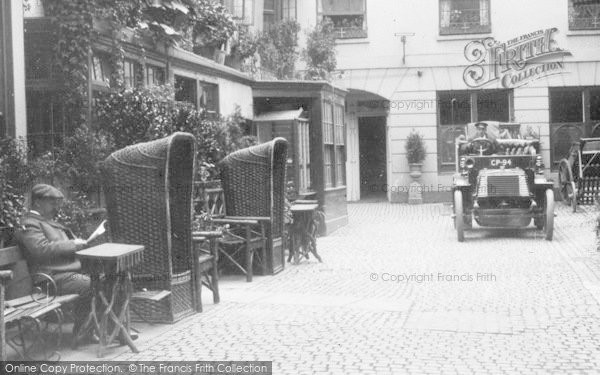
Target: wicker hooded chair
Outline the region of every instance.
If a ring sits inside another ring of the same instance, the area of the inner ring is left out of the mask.
[[[172,323],[194,312],[194,296],[192,244],[192,207],[191,203],[194,171],[195,139],[191,134],[179,132],[163,139],[132,145],[111,154],[102,165],[111,238],[113,242],[141,244],[145,246],[144,261],[133,273],[134,290],[144,293],[134,293],[132,308],[144,321]]]
[[[219,163],[225,199],[225,211],[228,218],[243,217],[253,219],[258,219],[266,224],[266,271],[270,274],[274,274],[284,269],[284,251],[283,247],[285,180],[288,143],[284,138],[276,138],[271,141],[234,152],[228,155]]]

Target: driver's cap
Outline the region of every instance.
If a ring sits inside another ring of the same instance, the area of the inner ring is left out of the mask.
[[[473,125],[477,128],[482,129],[486,129],[488,125],[486,124],[488,123],[482,122],[478,122]]]

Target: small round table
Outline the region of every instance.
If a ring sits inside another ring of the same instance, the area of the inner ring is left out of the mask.
[[[121,341],[127,344],[135,354],[139,352],[130,336],[129,317],[129,304],[133,288],[131,277],[131,269],[142,261],[144,246],[114,243],[106,243],[76,252],[76,256],[81,262],[83,271],[90,275],[92,296],[90,313],[82,326],[75,339],[75,345],[92,328],[98,336],[100,341],[98,351],[99,359],[103,356],[105,348],[109,345],[119,336]],[[115,325],[109,333],[109,318]],[[99,300],[103,308],[97,309],[97,300]]]
[[[299,259],[301,255],[308,259],[311,252],[319,262],[323,262],[320,256],[317,252],[316,244],[317,226],[317,221],[315,217],[318,208],[318,204],[314,203],[304,203],[304,201],[296,202],[291,206],[290,210],[293,216],[293,222],[291,230],[291,240],[290,253],[288,259],[288,263],[293,257],[295,265],[299,263]]]

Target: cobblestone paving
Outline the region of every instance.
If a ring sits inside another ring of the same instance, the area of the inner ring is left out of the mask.
[[[124,353],[117,360],[272,360],[275,374],[312,374],[493,373],[581,373],[598,374],[600,367],[600,253],[596,252],[594,227],[596,214],[593,207],[586,207],[574,214],[558,203],[554,242],[545,241],[541,232],[532,227],[517,231],[475,229],[466,233],[466,242],[458,244],[450,217],[450,206],[440,204],[416,206],[371,203],[349,205],[350,224],[318,242],[319,251],[325,262],[320,264],[311,259],[272,277],[257,277],[253,283],[223,283],[221,304],[206,306],[205,311],[175,325],[167,333],[155,338],[140,354]]]

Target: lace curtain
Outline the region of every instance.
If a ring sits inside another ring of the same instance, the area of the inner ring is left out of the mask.
[[[480,20],[480,25],[488,25],[490,24],[489,17],[489,0],[479,0]]]

